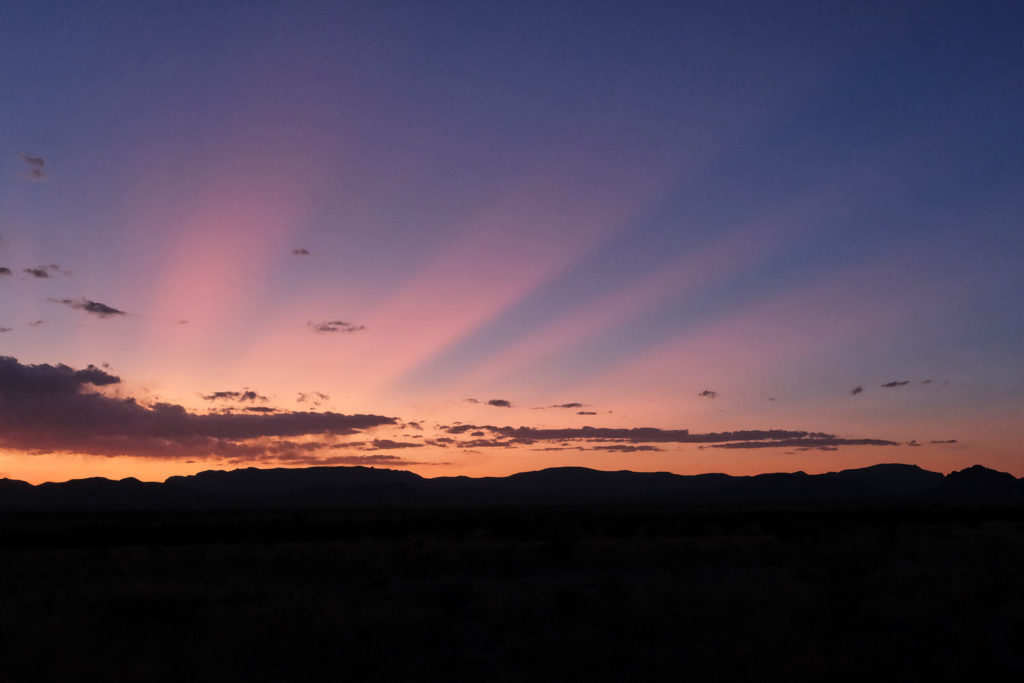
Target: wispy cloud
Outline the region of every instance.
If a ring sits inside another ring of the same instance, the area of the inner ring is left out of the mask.
[[[899,387],[909,384],[909,380],[898,381],[894,380],[895,381],[890,381],[880,385],[884,388],[888,388]]]
[[[718,397],[718,392],[706,389],[698,393],[698,396],[711,399],[714,399]]]
[[[296,256],[307,256],[311,254],[307,249],[303,248],[294,248],[291,253]]]
[[[781,439],[768,441],[742,441],[712,444],[705,447],[711,448],[734,449],[750,449],[792,447],[800,447],[806,449],[813,449],[830,450],[839,446],[855,446],[859,445],[882,446],[899,446],[900,442],[878,439],[869,439],[859,438],[849,439],[830,436],[826,437]]]
[[[864,389],[862,385],[858,385],[856,386],[850,390],[850,394],[853,395],[859,395],[857,394],[863,393]]]
[[[366,326],[352,323],[340,320],[333,320],[316,323],[312,322],[307,323],[317,334],[330,333],[352,333],[364,330]]]
[[[646,445],[616,444],[608,444],[594,446],[589,450],[627,453],[642,452],[660,451],[664,450],[656,446]]]

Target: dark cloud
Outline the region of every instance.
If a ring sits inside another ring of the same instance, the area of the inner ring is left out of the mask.
[[[232,401],[243,402],[247,401],[252,402],[258,401],[262,402],[266,402],[268,398],[252,390],[246,389],[242,391],[219,391],[209,394],[200,396],[205,400],[210,401]]]
[[[959,442],[955,439],[949,439],[947,440],[933,440],[928,443],[932,444],[955,444]]]
[[[0,327],[0,333],[6,333],[12,331],[12,328],[6,327]]]
[[[0,276],[10,276],[13,274],[11,269],[8,267],[0,267]]]
[[[365,325],[357,325],[345,321],[337,320],[331,320],[318,323],[308,322],[309,326],[318,334],[329,333],[354,333],[365,329]]]
[[[120,378],[93,366],[78,371],[64,365],[24,365],[10,357],[0,357],[0,448],[36,452],[68,452],[88,454],[178,458],[211,456],[245,458],[263,457],[281,451],[281,438],[322,434],[347,435],[380,426],[398,424],[394,418],[376,415],[347,415],[330,412],[281,412],[270,414],[199,414],[190,412],[180,405],[165,403],[144,406],[132,398],[111,397],[95,391],[95,387],[120,383]]]
[[[503,407],[508,408],[512,407],[511,401],[504,399],[491,399],[487,401],[487,405],[497,407]]]
[[[278,412],[278,409],[273,408],[264,406],[250,406],[242,409],[247,412],[260,413],[271,413]]]
[[[373,449],[385,450],[390,449],[398,449],[423,447],[424,444],[420,443],[404,442],[399,442],[388,439],[374,439],[371,445]]]
[[[884,388],[889,388],[903,386],[909,384],[909,380],[897,381],[894,380],[880,385]]]
[[[863,392],[864,390],[863,386],[859,385],[858,385],[850,390],[850,395],[857,395]]]
[[[816,438],[833,439],[834,435],[812,432],[788,430],[747,430],[707,433],[692,433],[688,430],[667,430],[656,428],[598,428],[587,426],[580,428],[542,429],[527,427],[458,425],[446,429],[447,433],[459,435],[469,431],[485,431],[498,436],[515,440],[521,443],[531,443],[535,441],[566,440],[619,441],[634,443],[646,442],[651,443],[706,443]]]
[[[303,248],[296,248],[291,251],[292,255],[301,256],[307,256],[311,254],[307,249]]]
[[[580,415],[595,415],[598,413],[594,411],[579,411],[575,414]]]
[[[558,404],[547,407],[551,408],[572,409],[585,407],[585,404],[578,402],[570,402],[568,403]]]
[[[102,303],[84,299],[76,300],[66,298],[64,299],[49,299],[50,302],[62,304],[77,310],[81,310],[99,317],[104,318],[127,315],[127,313]]]
[[[591,446],[590,450],[604,450],[624,452],[634,452],[651,448],[623,449],[618,446],[648,443],[692,443],[707,447],[736,449],[751,448],[787,447],[809,450],[826,450],[841,446],[871,445],[876,446],[898,446],[897,442],[878,439],[850,438],[839,438],[831,434],[798,430],[745,430],[704,433],[692,433],[688,430],[666,430],[655,428],[599,428],[591,427],[555,429],[539,429],[527,427],[458,425],[446,428],[447,433],[460,436],[470,430],[472,436],[490,434],[492,438],[480,438],[458,442],[459,447],[507,447],[520,444],[528,445],[540,442],[557,441],[563,446],[570,446],[572,441],[606,444],[610,447]]]
[[[718,394],[716,391],[708,390],[707,389],[700,392],[698,396],[712,399],[717,398]]]
[[[422,430],[423,428],[419,422],[413,421],[409,421],[404,424],[402,428],[410,428],[418,430]]]
[[[439,425],[438,429],[456,435],[465,433],[465,432],[480,429],[472,425],[466,425],[458,424],[454,426]]]

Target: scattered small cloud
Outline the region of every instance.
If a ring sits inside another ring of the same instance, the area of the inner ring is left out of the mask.
[[[887,382],[881,385],[884,388],[890,388],[904,386],[909,384],[909,380],[898,381],[894,380],[894,381]]]
[[[595,446],[590,450],[627,453],[655,451],[660,451],[664,450],[655,446],[645,445],[611,444],[606,445],[599,445]]]
[[[399,449],[424,447],[423,443],[401,442],[388,439],[374,439],[372,442],[371,447],[376,450]]]
[[[268,398],[250,389],[246,389],[241,391],[219,391],[209,394],[200,396],[207,401],[232,401],[243,402],[247,401],[252,402],[258,401],[262,402],[266,402]]]
[[[926,379],[922,381],[921,384],[928,384],[932,383],[933,380],[931,379]]]
[[[491,399],[487,401],[487,405],[497,407],[511,408],[512,406],[511,401],[504,399]]]
[[[822,438],[803,438],[783,439],[768,441],[745,441],[709,444],[707,448],[732,449],[752,449],[786,447],[797,447],[801,450],[833,450],[839,446],[867,445],[872,446],[900,446],[898,442],[879,439],[848,439],[832,437]]]
[[[955,439],[949,439],[947,440],[933,440],[928,443],[932,444],[955,444],[959,442]]]
[[[30,327],[36,327],[40,326],[44,324],[44,320],[37,320],[26,323]]]
[[[0,276],[10,276],[13,274],[12,270],[8,267],[0,267]]]
[[[51,264],[47,265],[43,265],[31,268],[25,268],[22,272],[33,277],[44,279],[52,277],[52,275],[60,272],[60,267],[56,264]]]
[[[309,403],[314,407],[318,407],[330,399],[330,396],[324,393],[316,391],[309,392],[297,393],[296,403]]]
[[[27,155],[28,154],[19,154],[19,157],[24,164],[26,169],[25,174],[26,178],[33,181],[41,181],[47,178],[45,167],[46,162],[43,157]]]
[[[576,415],[595,415],[598,413],[595,411],[577,411]]]
[[[52,299],[51,297],[50,302],[62,304],[77,310],[81,310],[101,318],[127,315],[127,313],[102,303],[84,299],[74,300],[66,298],[64,299]]]
[[[548,406],[549,408],[572,409],[585,407],[585,404],[578,402],[571,402],[567,403],[559,404]]]
[[[6,327],[0,327],[0,334],[5,333],[12,331],[12,328]]]
[[[718,392],[706,389],[698,393],[698,396],[707,398],[714,399],[718,397]]]
[[[469,403],[475,404],[479,404],[480,402],[478,399],[474,398],[466,398],[462,401]]]
[[[862,385],[858,385],[856,386],[850,390],[850,394],[853,395],[859,395],[857,394],[863,393],[864,389]]]
[[[173,322],[178,325],[184,325],[189,323],[189,319],[178,319]]]
[[[339,320],[334,320],[316,323],[312,322],[307,323],[315,333],[321,334],[326,333],[352,333],[364,330],[365,326]]]
[[[307,249],[303,248],[294,248],[291,253],[296,256],[307,256],[311,254]]]

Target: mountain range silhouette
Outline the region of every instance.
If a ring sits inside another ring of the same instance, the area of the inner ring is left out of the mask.
[[[465,476],[425,478],[409,471],[360,467],[329,467],[211,470],[188,476],[173,476],[162,482],[143,482],[131,477],[117,481],[98,477],[35,485],[16,480],[0,479],[0,509],[13,510],[124,510],[425,507],[479,507],[537,505],[668,505],[701,507],[898,505],[909,504],[1024,505],[1024,479],[978,465],[946,475],[905,464],[881,464],[864,468],[812,475],[802,472],[736,476],[721,474],[680,475],[663,472],[602,471],[579,467],[559,467],[501,477],[470,478]]]

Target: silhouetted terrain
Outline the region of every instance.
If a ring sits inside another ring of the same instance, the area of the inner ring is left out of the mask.
[[[318,467],[291,469],[242,469],[231,471],[206,471],[190,476],[174,476],[161,484],[128,479],[118,481],[96,478],[32,486],[22,481],[0,480],[0,509],[177,509],[371,507],[439,507],[531,505],[655,505],[712,506],[915,504],[1024,504],[1024,481],[977,465],[946,476],[911,465],[884,464],[866,468],[816,475],[799,472],[736,477],[722,474],[684,476],[667,473],[611,472],[572,467],[546,469],[498,478],[443,477],[428,479],[407,471],[358,467]]]
[[[1024,513],[1017,479],[977,467],[945,477],[906,466],[881,466],[826,476],[684,477],[560,469],[496,479],[422,479],[406,472],[349,468],[204,473],[159,484],[89,480],[39,486],[0,481],[0,496],[23,507],[0,512],[0,646],[5,680],[289,681],[766,680],[976,680],[979,671],[995,671],[997,680],[1017,680],[1024,672]]]

